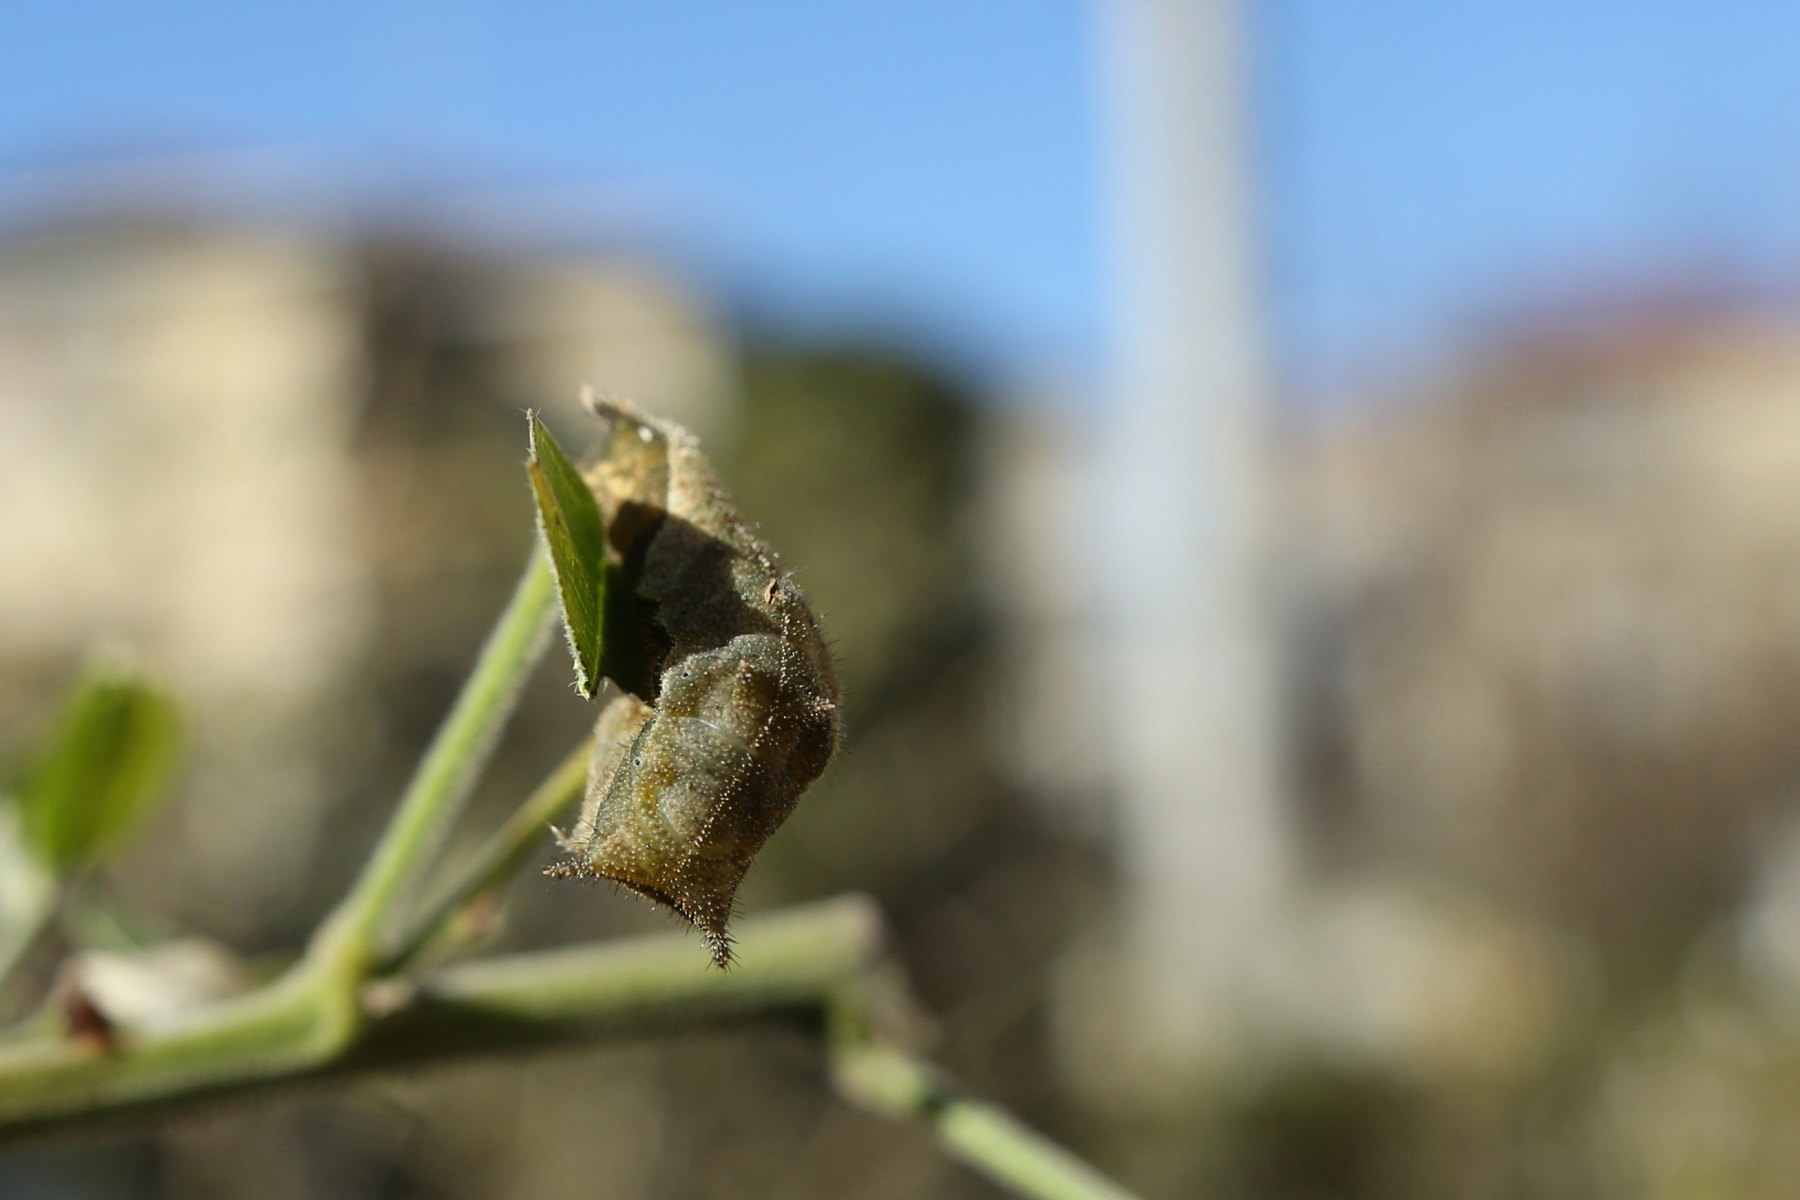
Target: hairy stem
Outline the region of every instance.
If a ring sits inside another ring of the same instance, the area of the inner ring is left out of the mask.
[[[540,547],[532,554],[504,612],[495,625],[452,708],[426,752],[401,799],[395,815],[356,883],[315,937],[311,953],[314,965],[348,982],[364,976],[373,957],[375,941],[400,892],[425,858],[435,851],[486,764],[518,694],[546,648],[556,594],[554,580]]]
[[[584,793],[592,742],[584,739],[535,790],[445,886],[439,889],[421,909],[421,915],[382,957],[379,974],[396,974],[413,965],[452,933],[457,918],[501,887],[543,839],[546,829]]]

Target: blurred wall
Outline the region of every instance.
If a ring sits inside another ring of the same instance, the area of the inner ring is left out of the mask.
[[[1440,401],[1428,410],[1376,418],[1307,447],[1297,463],[1313,540],[1310,749],[1322,841],[1335,861],[1372,869],[1402,862],[1502,897],[1622,957],[1664,961],[1742,897],[1760,841],[1790,807],[1800,772],[1792,725],[1800,690],[1800,337],[1781,313],[1720,311],[1670,317],[1647,311],[1506,340],[1440,386]]]
[[[1800,983],[1800,854],[1790,716],[1800,698],[1800,504],[1800,342],[1790,315],[1767,305],[1612,310],[1494,335],[1483,353],[1348,417],[1271,444],[1268,465],[1293,519],[1264,545],[1285,585],[1286,727],[1298,769],[1279,813],[1292,884],[1254,946],[1278,964],[1248,1025],[1218,1026],[1264,1047],[1235,1070],[1117,1084],[1125,979],[1096,955],[1139,860],[1123,852],[1107,729],[1121,717],[1118,676],[1091,672],[1100,616],[1082,584],[1093,430],[1051,402],[993,406],[919,356],[871,346],[741,348],[696,286],[634,255],[539,257],[398,232],[162,217],[15,230],[0,251],[0,704],[21,741],[95,634],[133,642],[175,677],[199,742],[183,797],[108,880],[148,936],[197,930],[252,953],[290,949],[347,878],[449,697],[533,535],[520,461],[520,406],[535,403],[579,445],[574,382],[609,384],[701,428],[733,488],[819,604],[842,658],[851,734],[846,750],[749,878],[751,909],[855,887],[876,893],[941,1033],[936,1053],[958,1074],[1157,1195],[1364,1196],[1654,1194],[1694,1175],[1743,1187],[1683,1194],[1779,1196]],[[805,1044],[768,1030],[371,1084],[380,1106],[317,1100],[180,1127],[50,1171],[58,1186],[105,1165],[111,1195],[230,1195],[254,1177],[273,1194],[575,1195],[602,1170],[618,1196],[991,1194],[916,1135],[836,1107]],[[549,669],[530,689],[471,825],[498,818],[579,733],[588,713]],[[665,926],[610,896],[518,887],[505,944],[533,945]],[[1229,857],[1239,848],[1224,827],[1169,835],[1166,858]],[[1196,776],[1167,793],[1184,809],[1212,803]]]
[[[0,697],[11,712],[42,699],[89,644],[115,638],[162,664],[193,711],[199,771],[178,818],[184,876],[138,872],[143,901],[235,939],[263,932],[309,890],[322,793],[338,783],[324,763],[368,763],[368,726],[380,703],[366,691],[371,660],[396,655],[396,630],[426,642],[454,604],[398,617],[396,610],[463,571],[489,570],[498,547],[523,541],[505,522],[529,517],[507,485],[476,481],[480,445],[535,404],[569,424],[576,414],[572,380],[605,379],[704,427],[726,410],[728,345],[707,312],[677,278],[626,259],[537,261],[364,232],[160,216],[18,231],[0,242],[0,539],[8,561],[0,582]],[[426,366],[449,355],[458,361],[449,386]],[[468,505],[449,537],[445,499]]]
[[[535,534],[523,472],[521,407],[538,403],[573,448],[585,443],[575,388],[587,380],[693,424],[740,500],[815,599],[840,654],[851,733],[846,751],[759,860],[741,898],[749,911],[853,888],[878,896],[926,1004],[943,1019],[937,1054],[963,1077],[1077,1143],[1081,1119],[1046,1050],[1053,965],[1103,882],[1097,853],[1032,804],[1037,723],[1004,717],[1013,701],[1058,707],[1002,671],[998,612],[1024,611],[990,540],[1012,540],[1020,527],[996,516],[998,480],[1026,477],[1053,500],[1067,443],[1045,423],[990,423],[965,385],[914,355],[874,346],[741,348],[695,287],[638,255],[527,255],[375,225],[323,229],[292,223],[163,215],[16,232],[0,244],[8,316],[0,452],[5,547],[22,567],[0,586],[0,690],[22,745],[95,631],[115,630],[173,676],[199,740],[178,799],[95,889],[137,936],[207,935],[257,959],[289,952],[347,881],[445,707]],[[342,1097],[253,1106],[66,1155],[53,1149],[0,1158],[0,1189],[75,1194],[95,1180],[108,1196],[272,1195],[585,1196],[602,1176],[612,1196],[995,1194],[914,1130],[853,1113],[830,1098],[813,1045],[774,1028],[588,1051],[354,1085]],[[591,721],[554,653],[530,689],[452,854],[511,808]],[[669,927],[639,902],[525,878],[514,891],[500,944],[525,947]],[[1054,585],[1027,607],[1068,634],[1053,557],[1030,568]],[[1021,670],[1038,678],[1035,618],[1006,621]],[[1094,803],[1091,778],[1069,795],[1070,810]]]

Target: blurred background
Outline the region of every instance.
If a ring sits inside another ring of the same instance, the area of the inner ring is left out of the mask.
[[[849,742],[747,879],[745,910],[867,889],[889,913],[948,1069],[1152,1198],[1786,1197],[1800,1159],[1800,77],[1800,8],[1773,2],[1052,0],[886,5],[335,0],[311,4],[5,5],[0,83],[0,756],[23,759],[93,644],[130,646],[176,689],[190,732],[178,794],[97,881],[138,939],[195,935],[253,959],[290,952],[349,880],[472,656],[533,537],[521,409],[538,405],[571,449],[583,445],[583,383],[689,422],[823,613],[842,660]],[[18,1197],[993,1197],[924,1135],[838,1104],[806,1039],[774,1030],[706,1034],[448,1069],[219,1109],[154,1131],[4,1151],[0,1191]],[[504,816],[593,719],[551,656],[472,811],[470,840]],[[521,878],[502,946],[538,946],[670,927],[636,901]],[[25,964],[41,991],[59,947]]]

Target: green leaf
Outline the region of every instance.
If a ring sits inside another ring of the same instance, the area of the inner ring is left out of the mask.
[[[576,671],[577,689],[583,697],[592,699],[600,683],[604,599],[605,550],[602,521],[592,491],[537,416],[529,413],[530,453],[528,468],[536,500],[539,522],[549,553],[562,601],[565,629]]]
[[[173,701],[135,666],[117,660],[91,664],[66,701],[58,726],[25,775],[17,798],[26,842],[44,863],[59,873],[97,861],[120,842],[129,829],[163,796],[177,759],[180,738],[179,717]]]
[[[59,882],[26,840],[15,796],[0,797],[0,982],[7,980],[55,912]]]

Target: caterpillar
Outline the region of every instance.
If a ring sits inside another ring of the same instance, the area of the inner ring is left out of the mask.
[[[576,827],[557,841],[571,856],[546,868],[551,877],[611,881],[674,911],[698,929],[715,964],[729,967],[733,950],[728,928],[737,889],[754,856],[834,755],[841,737],[838,683],[829,650],[810,604],[771,551],[738,514],[692,434],[674,422],[645,415],[626,403],[589,401],[587,407],[607,424],[596,460],[583,473],[599,504],[608,551],[603,673],[617,685],[598,717],[585,804]]]

